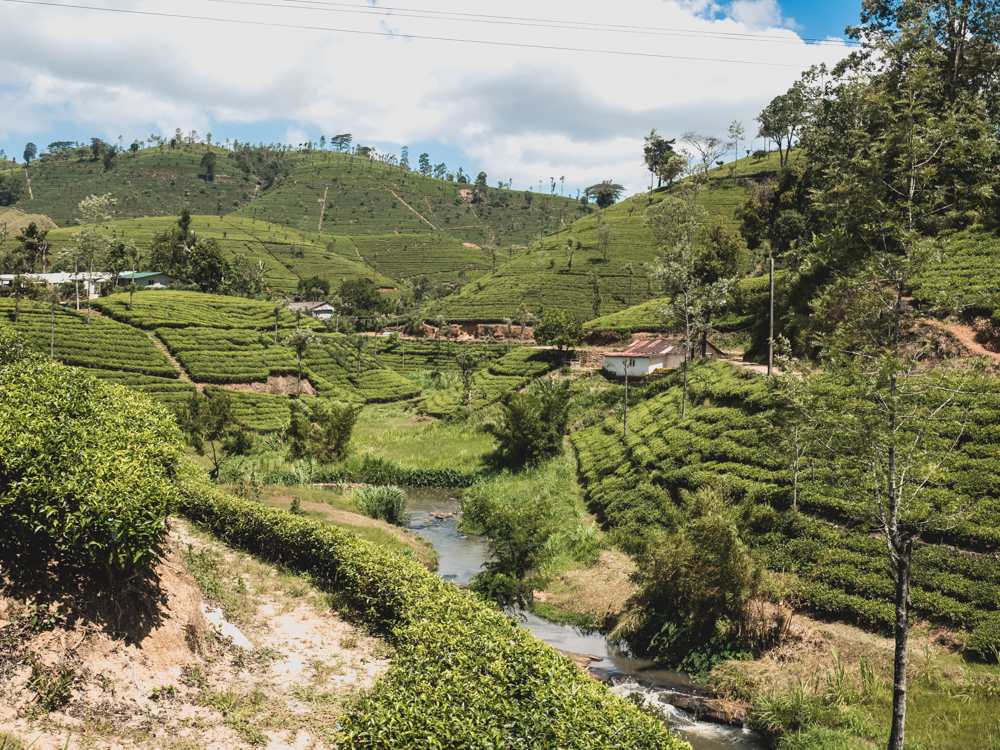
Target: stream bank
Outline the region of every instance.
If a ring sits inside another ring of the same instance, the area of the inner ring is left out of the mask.
[[[724,750],[729,749],[758,750],[764,746],[755,734],[741,727],[717,722],[726,719],[724,707],[708,699],[708,694],[685,675],[658,667],[652,661],[636,658],[609,643],[600,632],[550,622],[529,611],[516,611],[513,615],[538,638],[571,656],[594,677],[609,684],[614,693],[624,696],[639,692],[647,702],[655,703],[668,712],[672,728],[685,737],[695,750]],[[407,488],[408,505],[413,514],[409,530],[433,543],[439,557],[438,575],[458,585],[466,585],[488,559],[488,543],[484,538],[460,532],[455,528],[461,514],[461,502],[446,490],[427,488]],[[706,721],[706,712],[717,721]],[[739,717],[729,717],[739,723]]]

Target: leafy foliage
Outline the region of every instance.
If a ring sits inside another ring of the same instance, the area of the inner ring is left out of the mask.
[[[410,523],[411,514],[406,505],[407,500],[405,491],[394,485],[381,485],[379,486],[367,486],[359,489],[353,493],[353,497],[361,513],[371,518],[384,521],[391,524],[404,527]]]
[[[549,381],[538,381],[533,390],[526,393],[514,392],[505,397],[499,414],[494,421],[488,422],[484,428],[497,439],[499,456],[505,462],[513,466],[532,464],[561,453],[563,438],[568,427],[570,390],[568,381]]]
[[[529,634],[500,611],[446,583],[414,561],[395,556],[340,529],[227,496],[193,476],[182,481],[183,513],[204,524],[229,543],[326,579],[370,626],[388,633],[397,649],[393,664],[372,690],[352,705],[342,724],[337,746],[350,749],[398,747],[400,743],[419,748],[437,747],[444,737],[453,746],[480,744],[488,741],[543,749],[620,747],[650,750],[681,750],[689,745],[585,674],[558,653]]]
[[[180,435],[169,416],[142,395],[100,381],[80,371],[49,362],[27,359],[0,367],[0,480],[0,514],[5,530],[5,544],[23,545],[29,555],[64,555],[101,566],[114,579],[145,567],[156,555],[156,545],[166,529],[166,518],[177,498],[171,482],[179,456]],[[9,361],[14,357],[7,341],[0,361]]]

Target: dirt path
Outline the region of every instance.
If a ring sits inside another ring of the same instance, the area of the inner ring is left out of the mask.
[[[323,197],[320,202],[321,202],[321,212],[319,220],[318,228],[318,232],[322,235],[322,227],[325,214],[325,210],[329,186],[328,184],[325,188]]]
[[[162,342],[157,338],[153,332],[149,331],[143,331],[158,349],[160,350],[176,370],[180,373],[179,380],[183,382],[193,382],[179,362],[173,356]],[[203,391],[205,384],[195,384],[198,391]]]
[[[1000,364],[1000,354],[989,350],[984,347],[975,340],[975,334],[971,327],[958,324],[950,324],[930,319],[919,319],[917,322],[926,324],[952,334],[959,342],[965,348],[974,356],[984,356]]]
[[[430,221],[417,211],[400,197],[394,190],[387,188],[389,191],[391,193],[407,208],[414,213],[429,226],[433,229],[438,230]]]
[[[33,201],[33,195],[30,177],[28,174],[27,168],[25,168],[24,171],[26,179],[29,192],[29,198]]]

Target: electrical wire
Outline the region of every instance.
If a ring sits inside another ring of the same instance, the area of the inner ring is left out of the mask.
[[[4,2],[72,10],[83,10],[158,18],[169,18],[234,24],[238,25],[340,33],[359,35],[483,45],[510,48],[540,49],[550,51],[572,52],[670,60],[675,60],[802,69],[803,65],[755,60],[740,60],[626,51],[525,43],[397,33],[385,31],[370,31],[242,19],[222,18],[155,11],[146,11],[83,5],[74,5],[38,0],[3,0]]]
[[[344,13],[439,20],[526,27],[663,36],[669,36],[800,45],[804,42],[817,46],[857,47],[861,44],[853,40],[809,38],[798,37],[793,39],[783,36],[730,32],[631,26],[626,25],[500,16],[377,6],[359,6],[354,4],[333,2],[326,0],[285,0],[281,2],[252,2],[248,0],[205,0],[216,3]]]

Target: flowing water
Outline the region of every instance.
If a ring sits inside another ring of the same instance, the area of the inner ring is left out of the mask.
[[[613,692],[622,696],[640,692],[646,700],[668,710],[671,727],[686,738],[695,750],[757,750],[763,746],[754,733],[731,726],[695,721],[692,715],[658,701],[665,694],[695,695],[698,688],[686,675],[656,667],[651,661],[635,658],[609,644],[601,633],[553,623],[524,610],[517,613],[522,625],[540,639],[559,649],[595,657],[590,670],[596,675],[611,681]],[[407,492],[409,509],[414,513],[408,529],[432,542],[439,555],[439,576],[457,584],[467,584],[489,557],[486,539],[462,533],[455,528],[460,515],[460,502],[445,490],[408,488]]]

